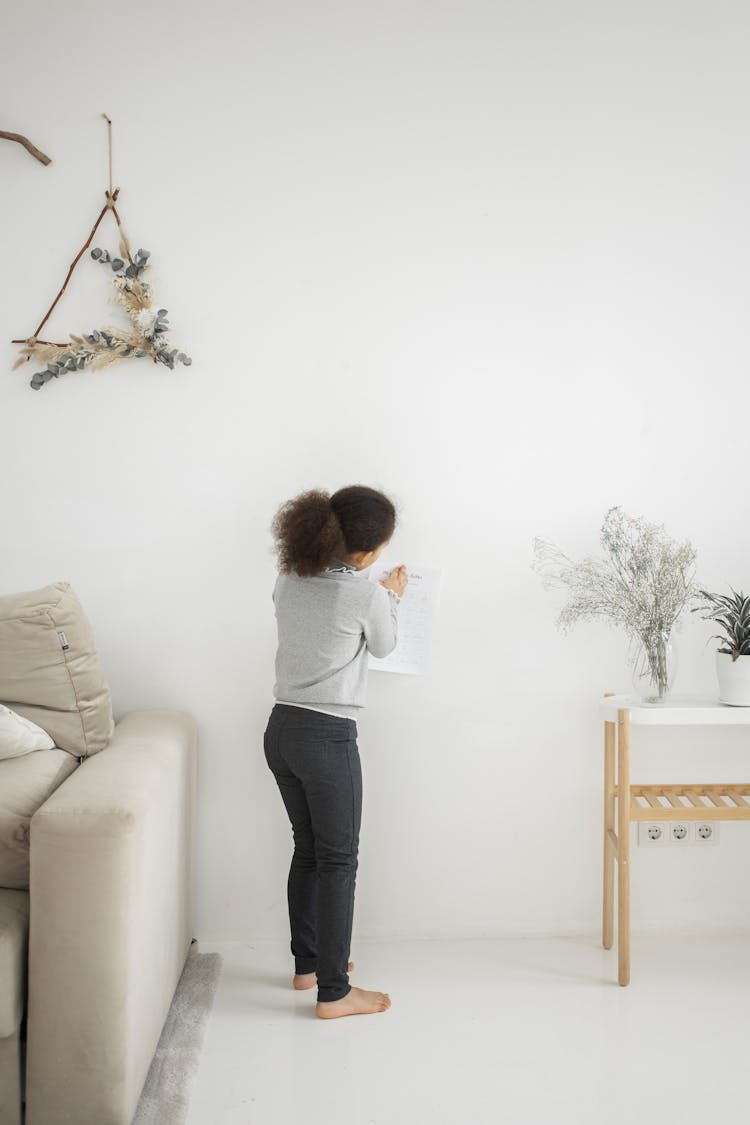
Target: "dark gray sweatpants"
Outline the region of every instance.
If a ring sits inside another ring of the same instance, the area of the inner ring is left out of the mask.
[[[273,707],[264,736],[265,757],[278,785],[293,829],[294,847],[287,886],[292,951],[296,973],[317,972],[319,1002],[337,1001],[351,990],[347,969],[350,951],[362,801],[362,779],[355,720],[279,703]]]

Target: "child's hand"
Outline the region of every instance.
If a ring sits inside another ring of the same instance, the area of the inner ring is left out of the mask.
[[[408,583],[407,570],[406,566],[402,564],[391,571],[387,579],[381,580],[380,583],[384,588],[394,590],[400,598],[403,594]]]

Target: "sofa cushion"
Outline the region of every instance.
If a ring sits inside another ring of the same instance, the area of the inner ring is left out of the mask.
[[[100,667],[91,628],[75,594],[68,583],[60,582],[35,591],[0,597],[0,702],[37,724],[52,737],[55,746],[78,756],[88,756],[102,750],[112,737],[113,723],[110,692]]]
[[[77,759],[61,749],[56,748],[49,750],[40,750],[18,757],[0,761],[0,888],[26,889],[29,885],[29,855],[30,821],[36,811],[58,787],[78,766]]]
[[[0,1039],[14,1034],[18,1029],[22,1019],[25,1005],[27,979],[26,974],[29,924],[29,895],[26,891],[0,889]]]
[[[38,750],[54,748],[54,743],[50,736],[35,723],[0,704],[0,760],[23,755]]]

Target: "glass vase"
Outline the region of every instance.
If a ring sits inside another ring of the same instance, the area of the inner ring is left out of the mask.
[[[677,669],[677,655],[675,645],[670,633],[660,632],[646,641],[642,640],[636,644],[631,645],[632,682],[635,693],[644,702],[656,704],[665,702],[672,689]]]

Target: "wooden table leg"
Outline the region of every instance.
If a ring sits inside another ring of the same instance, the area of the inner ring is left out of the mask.
[[[613,946],[614,892],[614,873],[615,855],[612,837],[615,829],[615,798],[614,794],[615,774],[615,724],[607,720],[604,725],[604,758],[603,879],[602,944],[607,950]]]
[[[618,870],[618,979],[620,985],[625,986],[630,982],[630,759],[630,710],[618,708],[617,737],[617,758]]]

